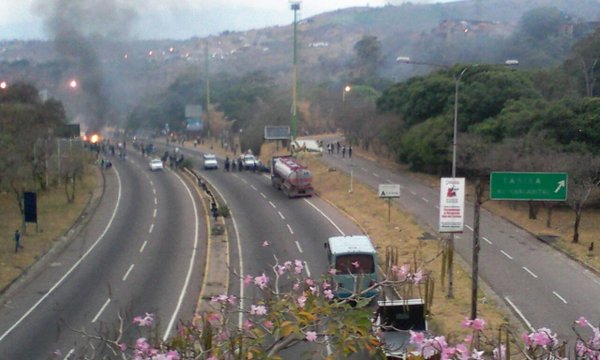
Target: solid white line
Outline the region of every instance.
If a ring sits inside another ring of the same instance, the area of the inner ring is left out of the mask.
[[[186,276],[178,301],[167,328],[163,336],[163,341],[167,340],[172,329],[179,316],[178,316],[189,285],[195,262],[198,247],[199,229],[199,219],[197,205],[191,191],[185,182],[181,178],[179,174],[175,173],[180,182],[184,185],[192,202],[194,211],[195,225],[193,246],[193,250],[190,257],[188,270]]]
[[[302,199],[317,211],[331,223],[338,231],[342,236],[345,236],[345,234],[338,225],[321,210],[311,202],[307,199]]]
[[[131,264],[129,268],[125,274],[122,279],[122,281],[126,281],[126,280],[128,277],[130,273],[133,269],[134,268],[134,264]]]
[[[535,331],[534,327],[532,325],[523,314],[516,306],[508,297],[506,297],[504,298],[517,314],[525,323],[531,332]]]
[[[108,298],[100,309],[99,311],[96,315],[92,320],[91,323],[95,323],[101,315],[107,306],[108,306],[112,299]]]
[[[299,252],[302,253],[303,253],[302,249],[298,241],[295,241],[297,247]]]
[[[538,278],[538,276],[526,267],[523,267],[524,270],[529,273],[532,277],[537,278]]]
[[[567,301],[560,295],[555,291],[553,291],[553,294],[558,298],[565,304],[567,304]]]
[[[250,185],[253,190],[257,191],[258,190],[254,185]]]
[[[116,215],[120,203],[122,191],[121,182],[119,174],[116,167],[113,167],[117,176],[118,188],[118,192],[117,201],[110,219],[103,232],[95,242],[91,246],[75,263],[41,298],[20,318],[8,329],[0,336],[0,342],[8,335],[22,322],[63,282],[81,263],[93,250],[104,237],[108,231]]]
[[[267,197],[265,194],[261,192],[260,194],[265,200]]]
[[[149,229],[149,233],[152,233],[154,225],[155,224],[151,224],[150,228]]]
[[[293,235],[294,234],[293,230],[289,224],[286,224],[290,233]]]
[[[274,208],[276,208],[276,205],[270,201],[269,200],[269,204]]]
[[[492,245],[493,244],[492,241],[491,241],[485,237],[483,237],[481,238],[489,244]]]
[[[285,218],[283,214],[279,211],[278,212],[278,213],[282,220],[285,220]]]
[[[139,251],[141,254],[144,250],[146,245],[147,245],[147,241],[148,240],[144,241]]]
[[[466,224],[465,223],[465,227],[471,231],[473,231],[473,228]]]
[[[504,251],[502,250],[499,251],[508,258],[512,260],[513,258],[513,257]]]
[[[244,273],[243,256],[238,256],[239,260],[239,274],[240,272],[239,281],[239,300],[240,308],[244,310],[244,299],[245,295],[244,288],[244,276],[242,276]],[[242,249],[237,223],[232,213],[231,212],[230,217],[232,221],[236,238],[238,254],[243,254]],[[240,311],[238,315],[238,327],[242,329],[243,323],[243,311]]]
[[[70,358],[72,354],[73,355],[75,351],[75,350],[73,347],[65,356],[63,359],[64,360],[66,360]]]
[[[423,197],[421,198],[424,202],[428,203],[429,201],[429,200]]]
[[[307,262],[305,260],[304,262],[304,266],[306,270],[307,276],[310,277],[311,277],[311,273]]]
[[[153,213],[153,217],[156,218],[157,214],[157,209],[155,208]]]

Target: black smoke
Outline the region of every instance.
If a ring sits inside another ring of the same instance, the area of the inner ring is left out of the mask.
[[[99,54],[101,49],[109,44],[128,39],[131,26],[137,17],[137,11],[123,0],[38,0],[36,11],[43,17],[46,29],[53,40],[56,52],[62,60],[67,62],[78,82],[77,95],[83,97],[82,117],[89,130],[98,131],[102,129],[113,112],[110,96],[109,82]]]

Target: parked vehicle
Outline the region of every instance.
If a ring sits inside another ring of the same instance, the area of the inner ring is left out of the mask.
[[[241,154],[242,164],[245,170],[256,170],[260,165],[260,163],[253,154],[244,154],[242,156]]]
[[[149,163],[149,167],[151,171],[158,171],[163,170],[163,164],[162,160],[158,158],[153,158]]]
[[[382,344],[387,359],[407,359],[409,355],[417,350],[410,343],[410,331],[421,332],[428,332],[428,327],[426,316],[427,311],[425,303],[423,299],[409,299],[407,300],[395,300],[377,301],[378,306],[375,317],[374,326],[375,333],[378,334],[379,339]]]
[[[328,263],[330,268],[335,269],[335,275],[333,275],[333,285],[334,295],[339,298],[346,298],[358,293],[363,297],[373,298],[379,294],[380,290],[378,287],[368,289],[378,282],[377,270],[377,253],[369,237],[362,235],[355,235],[353,236],[340,236],[330,237],[325,244],[327,251]]]
[[[292,151],[295,152],[303,151],[312,152],[323,153],[323,148],[321,142],[320,142],[316,140],[310,140],[296,139],[298,140],[294,140],[291,144]]]
[[[217,169],[218,167],[218,162],[216,157],[214,154],[206,153],[208,154],[203,154],[203,165],[204,169]]]
[[[277,156],[272,158],[271,165],[271,182],[274,187],[281,190],[289,197],[312,196],[313,192],[312,181],[312,174],[306,167],[302,165],[292,156]]]

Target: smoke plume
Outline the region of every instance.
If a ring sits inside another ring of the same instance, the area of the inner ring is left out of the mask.
[[[74,68],[78,81],[78,95],[83,96],[85,107],[83,117],[88,129],[92,131],[99,131],[107,123],[107,119],[112,111],[105,73],[98,52],[99,46],[103,43],[128,39],[132,24],[137,17],[137,12],[133,7],[128,5],[129,1],[125,0],[38,0],[36,4],[36,11],[43,17],[46,29],[54,40],[55,49],[59,56]]]

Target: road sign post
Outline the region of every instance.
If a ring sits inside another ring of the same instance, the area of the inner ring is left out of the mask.
[[[381,198],[388,198],[388,224],[391,220],[391,199],[400,197],[400,184],[379,184],[378,189],[378,196]]]
[[[497,200],[546,201],[566,201],[567,197],[568,173],[524,172],[492,172],[490,175],[490,200]]]

